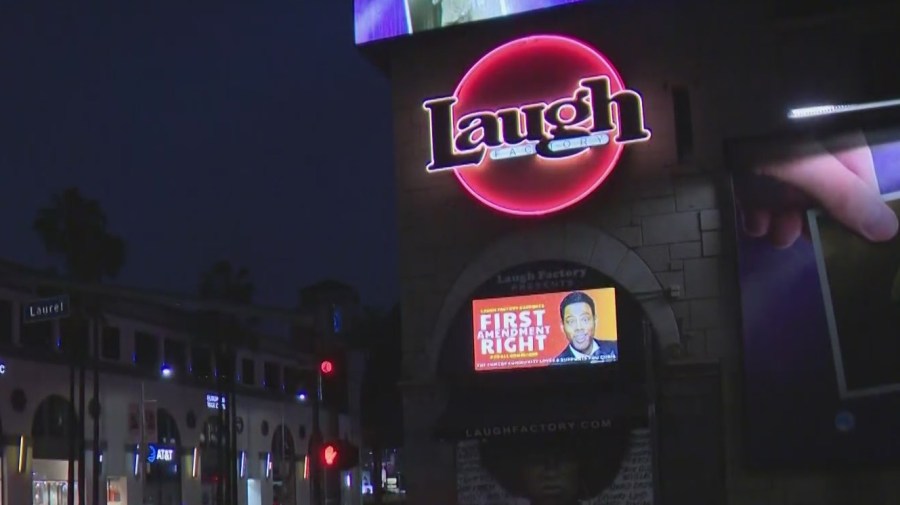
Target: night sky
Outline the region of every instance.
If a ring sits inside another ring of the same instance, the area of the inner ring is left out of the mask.
[[[297,302],[297,288],[329,277],[357,286],[365,303],[386,307],[397,301],[397,239],[393,181],[389,87],[386,79],[353,47],[352,0],[182,1],[184,0],[118,2],[70,2],[29,1],[1,2],[0,14],[0,257],[37,267],[52,265],[31,225],[37,208],[48,202],[52,193],[76,185],[86,196],[98,199],[108,215],[111,229],[127,240],[128,260],[116,284],[194,294],[199,273],[220,258],[248,266],[257,289],[256,303],[293,307]],[[366,130],[344,130],[352,113]]]

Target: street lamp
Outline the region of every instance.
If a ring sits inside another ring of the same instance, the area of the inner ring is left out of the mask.
[[[301,402],[305,402],[307,399],[307,395],[305,391],[299,391],[296,396],[297,400]]]
[[[163,364],[160,370],[162,378],[170,378],[173,374],[173,369],[168,365],[167,364]]]

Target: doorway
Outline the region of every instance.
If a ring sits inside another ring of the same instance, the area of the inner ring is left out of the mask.
[[[68,502],[68,481],[33,481],[34,505],[66,505]],[[77,486],[76,482],[76,487],[75,504],[78,505]]]
[[[247,479],[247,505],[261,505],[262,503],[261,490],[262,492],[261,479]]]

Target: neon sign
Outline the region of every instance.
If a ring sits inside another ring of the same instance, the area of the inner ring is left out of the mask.
[[[224,410],[226,409],[226,398],[217,394],[213,394],[209,393],[211,394],[206,394],[206,404],[209,409]]]
[[[172,448],[159,447],[153,444],[149,444],[148,449],[147,462],[151,464],[157,462],[170,462],[174,460],[174,449]]]
[[[645,127],[642,98],[636,91],[626,89],[617,71],[604,56],[581,42],[561,36],[532,36],[505,44],[482,57],[465,75],[452,95],[428,100],[422,104],[430,120],[431,158],[426,168],[429,173],[452,170],[466,190],[482,203],[502,212],[517,215],[542,215],[562,210],[584,199],[603,183],[616,165],[626,144],[647,141],[652,133]]]

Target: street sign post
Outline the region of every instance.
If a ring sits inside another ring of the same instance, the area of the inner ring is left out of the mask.
[[[54,297],[28,302],[23,305],[23,310],[22,319],[23,323],[33,323],[56,319],[67,318],[70,313],[70,303],[68,295],[62,295]]]

